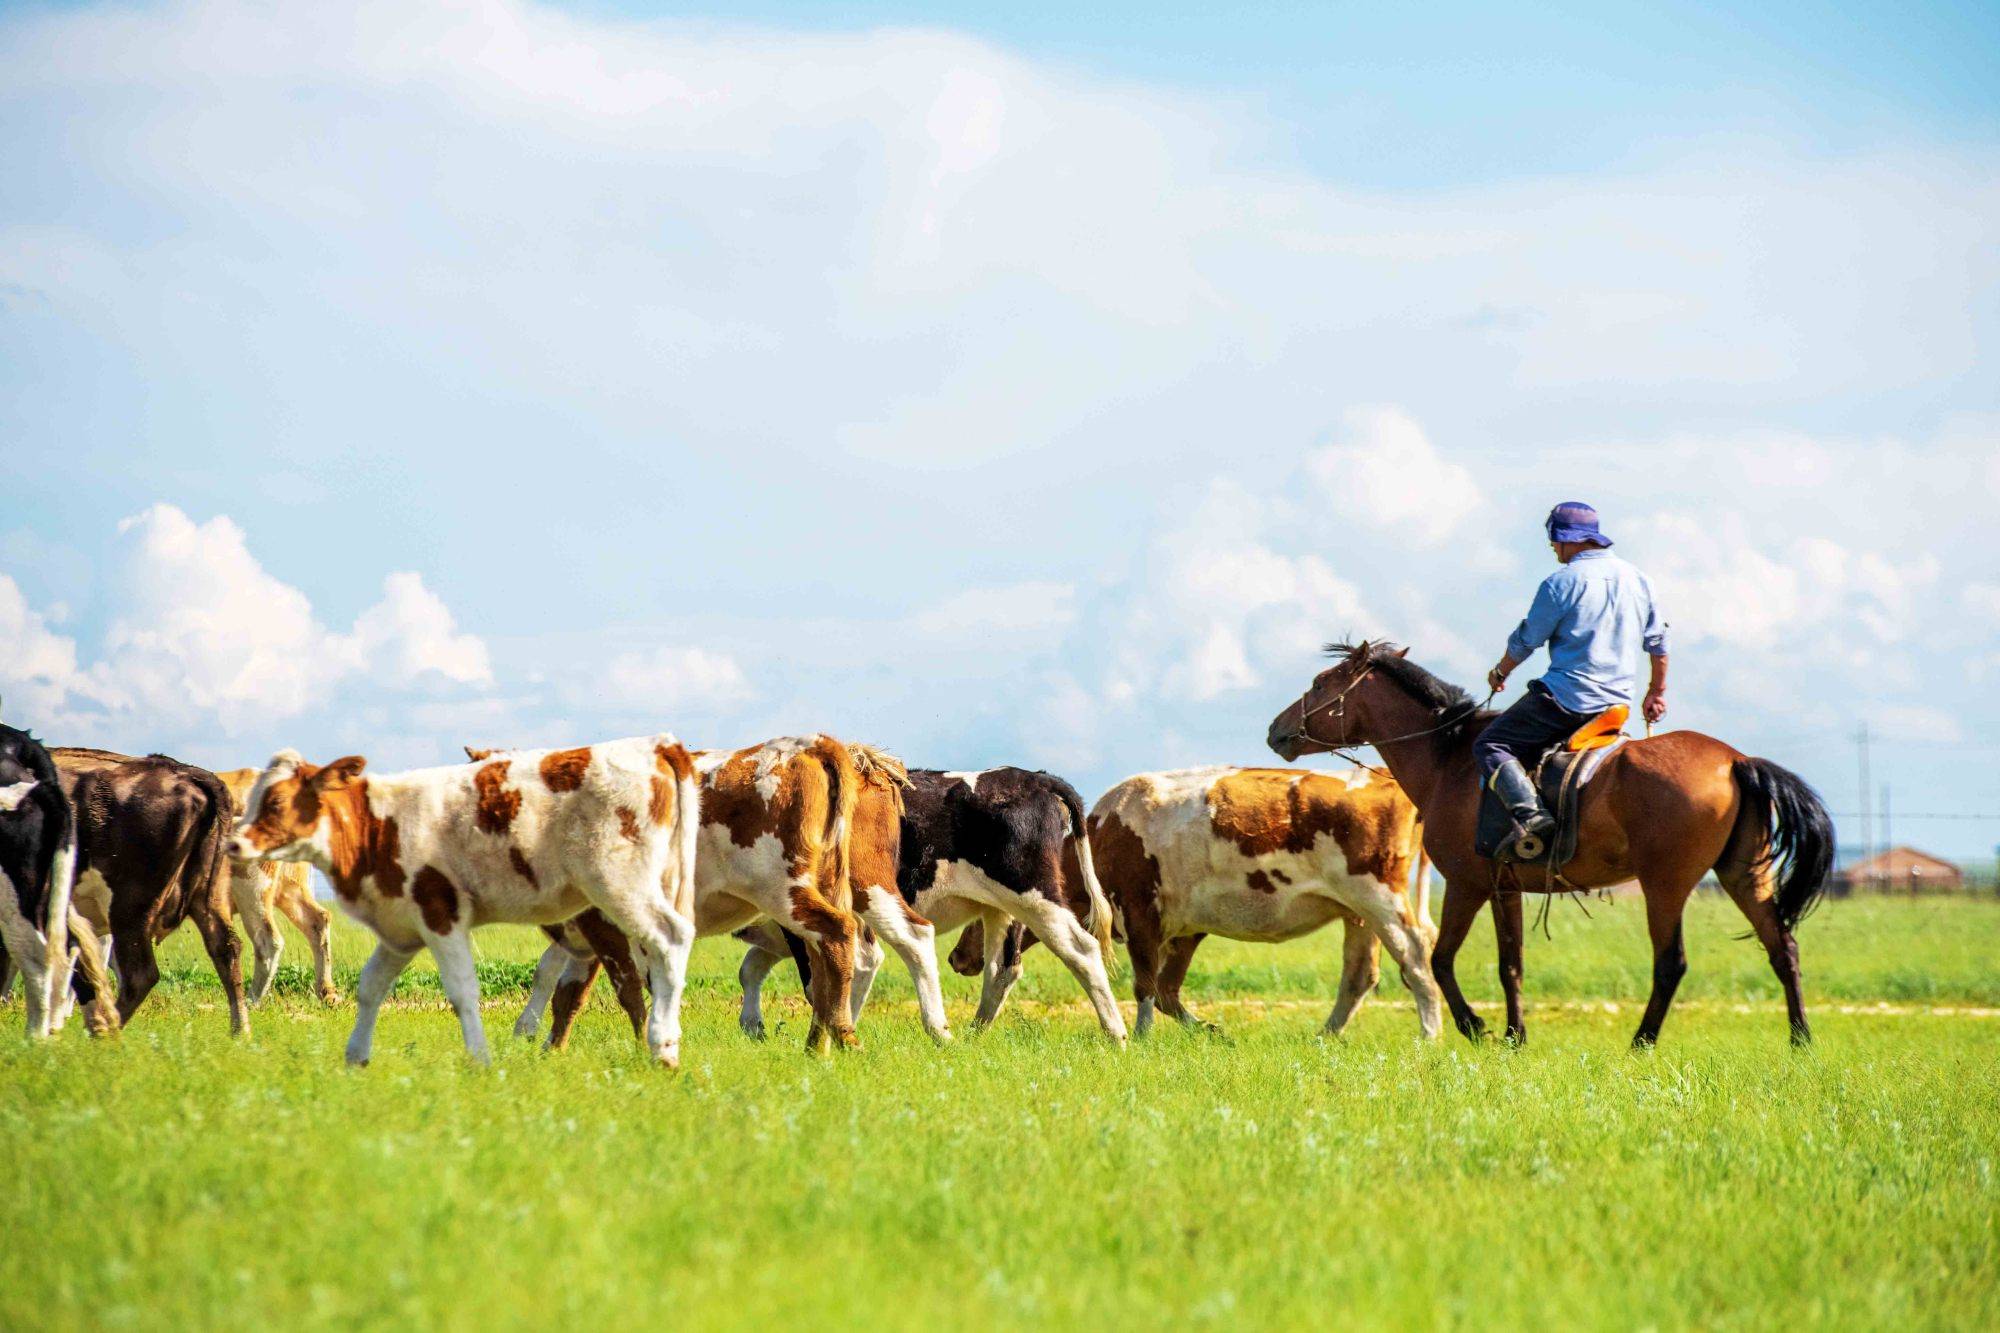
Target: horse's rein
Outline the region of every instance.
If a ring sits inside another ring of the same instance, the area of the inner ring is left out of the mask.
[[[1450,718],[1432,727],[1380,740],[1355,741],[1342,744],[1337,744],[1312,736],[1309,729],[1309,717],[1332,707],[1339,705],[1339,715],[1344,715],[1344,704],[1347,696],[1365,680],[1372,670],[1372,666],[1365,670],[1339,694],[1310,710],[1305,707],[1306,697],[1311,687],[1300,695],[1296,703],[1300,711],[1299,736],[1314,743],[1323,745],[1337,752],[1364,746],[1379,748],[1384,745],[1434,734],[1456,724],[1461,718]],[[1493,689],[1480,704],[1476,705],[1474,711],[1485,708],[1497,694],[1497,689]]]

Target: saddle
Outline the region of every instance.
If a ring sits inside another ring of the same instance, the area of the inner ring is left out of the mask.
[[[1603,761],[1625,738],[1623,728],[1629,717],[1629,708],[1621,703],[1603,711],[1546,753],[1535,764],[1532,775],[1543,806],[1556,822],[1556,831],[1545,841],[1543,854],[1530,860],[1510,855],[1503,859],[1509,864],[1541,866],[1557,871],[1574,856],[1577,844],[1581,792]],[[1483,790],[1475,836],[1475,854],[1491,858],[1514,832],[1512,817],[1489,786]]]

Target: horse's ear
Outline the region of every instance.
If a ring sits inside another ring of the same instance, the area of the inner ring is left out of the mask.
[[[1400,659],[1407,658],[1410,649],[1406,646],[1395,653],[1395,656]]]

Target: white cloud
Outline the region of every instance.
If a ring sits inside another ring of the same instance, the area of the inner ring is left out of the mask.
[[[493,682],[487,646],[475,636],[456,633],[455,621],[441,599],[424,586],[418,573],[403,571],[386,576],[382,601],[365,611],[356,621],[353,636],[362,655],[400,682],[411,682],[429,673],[460,684],[485,685]]]
[[[1342,522],[1350,523],[1419,545],[1437,545],[1452,536],[1482,505],[1482,497],[1468,469],[1441,456],[1415,421],[1399,410],[1379,407],[1349,411],[1341,441],[1313,452],[1306,467]]]
[[[967,589],[919,611],[911,620],[911,627],[920,634],[937,638],[977,640],[993,651],[1018,651],[1020,637],[1039,637],[1067,627],[1077,618],[1075,585],[1048,581],[1030,581],[1008,585]]]
[[[600,680],[593,678],[587,688],[600,699],[653,710],[669,718],[676,710],[726,708],[749,700],[755,695],[741,666],[730,655],[700,648],[664,646],[619,654],[608,663]]]
[[[482,686],[492,683],[485,645],[476,637],[456,633],[450,612],[413,572],[389,576],[381,602],[363,612],[349,633],[333,632],[319,621],[306,594],[270,574],[250,551],[243,530],[225,515],[198,523],[173,505],[157,504],[121,522],[102,590],[108,613],[96,659],[79,668],[74,643],[48,633],[10,579],[0,581],[0,682],[26,687],[40,708],[76,723],[90,715],[142,720],[161,731],[208,722],[231,735],[301,716],[330,704],[337,686],[363,678],[375,686],[411,685],[430,673],[455,684]]]
[[[33,722],[46,729],[48,723],[39,721],[54,714],[77,678],[76,643],[50,630],[44,617],[32,610],[13,578],[0,573],[0,720],[22,728]]]

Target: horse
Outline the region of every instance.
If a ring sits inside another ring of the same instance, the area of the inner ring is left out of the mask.
[[[1624,743],[1610,753],[1581,794],[1576,855],[1555,873],[1496,862],[1473,851],[1481,784],[1473,753],[1474,739],[1497,714],[1476,704],[1465,691],[1432,675],[1391,642],[1325,645],[1334,661],[1270,722],[1266,744],[1286,761],[1371,744],[1419,809],[1426,851],[1447,879],[1442,918],[1432,957],[1432,970],[1460,1033],[1475,1041],[1485,1037],[1485,1023],[1467,1003],[1454,973],[1455,956],[1481,906],[1493,899],[1509,1040],[1526,1041],[1520,1003],[1522,928],[1521,893],[1595,889],[1637,878],[1643,891],[1654,958],[1651,996],[1632,1043],[1638,1048],[1654,1045],[1687,965],[1681,924],[1688,896],[1711,868],[1749,923],[1783,989],[1793,1045],[1805,1046],[1812,1039],[1801,996],[1795,928],[1821,895],[1833,863],[1834,832],[1822,800],[1798,775],[1698,732],[1677,731]]]

